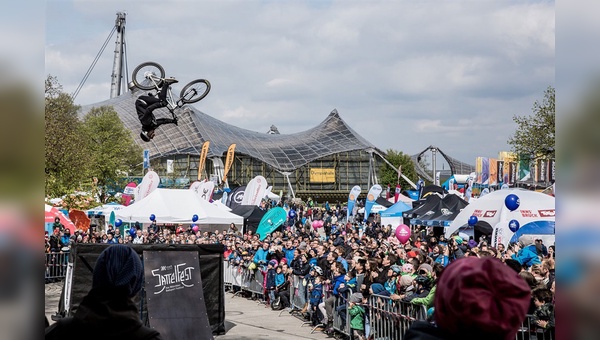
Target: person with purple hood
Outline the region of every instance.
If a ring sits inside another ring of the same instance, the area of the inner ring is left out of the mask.
[[[478,243],[475,241],[473,236],[471,236],[470,235],[469,240],[467,244],[468,248],[471,249],[477,247]]]
[[[465,340],[477,339],[496,340],[503,340],[514,339],[526,316],[530,301],[531,291],[526,282],[513,270],[496,258],[488,257],[482,258],[469,257],[459,259],[448,265],[439,279],[434,304],[435,309],[434,313],[435,325],[422,321],[415,321],[404,335],[403,339],[408,340],[460,339]]]

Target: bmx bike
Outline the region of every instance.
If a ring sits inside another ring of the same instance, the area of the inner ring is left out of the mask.
[[[168,110],[173,114],[175,109],[180,108],[185,104],[195,103],[203,99],[210,92],[211,86],[210,81],[203,79],[196,79],[185,85],[181,91],[179,97],[176,101],[169,86],[166,97]],[[144,62],[136,67],[133,72],[132,77],[133,84],[140,89],[145,90],[155,90],[159,92],[165,78],[165,72],[163,67],[159,64],[155,62]]]

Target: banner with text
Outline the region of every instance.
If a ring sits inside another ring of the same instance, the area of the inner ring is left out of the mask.
[[[205,167],[205,163],[209,148],[210,142],[211,141],[205,141],[202,146],[200,155],[199,160],[198,170],[197,179],[200,180],[202,179],[204,167]]]
[[[335,181],[335,169],[333,168],[311,168],[310,171],[310,182],[313,183],[334,183]]]
[[[148,315],[150,322],[150,326],[158,331],[163,339],[213,339],[212,333],[207,314],[199,265],[199,256],[197,251],[143,251],[144,263],[145,285]]]

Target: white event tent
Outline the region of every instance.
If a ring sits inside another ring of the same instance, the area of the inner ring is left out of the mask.
[[[224,210],[213,204],[198,197],[192,190],[184,189],[169,189],[157,188],[143,199],[115,212],[116,218],[120,219],[124,222],[133,222],[138,221],[144,223],[149,223],[149,216],[154,213],[157,223],[184,223],[189,224],[193,223],[202,226],[208,225],[216,227],[221,226],[228,226],[232,223],[241,228],[243,224],[243,218],[239,216]],[[191,221],[194,215],[198,215],[198,220],[195,222]]]

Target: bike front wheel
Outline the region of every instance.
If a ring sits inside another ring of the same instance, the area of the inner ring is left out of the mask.
[[[180,94],[180,99],[182,103],[186,104],[195,103],[203,99],[210,92],[211,86],[210,81],[203,79],[196,79],[185,85]]]
[[[156,88],[155,83],[147,78],[148,75],[153,75],[154,77],[163,79],[165,76],[165,71],[163,67],[159,64],[155,62],[144,62],[136,67],[133,72],[132,76],[132,80],[135,86],[143,90],[151,90]]]

